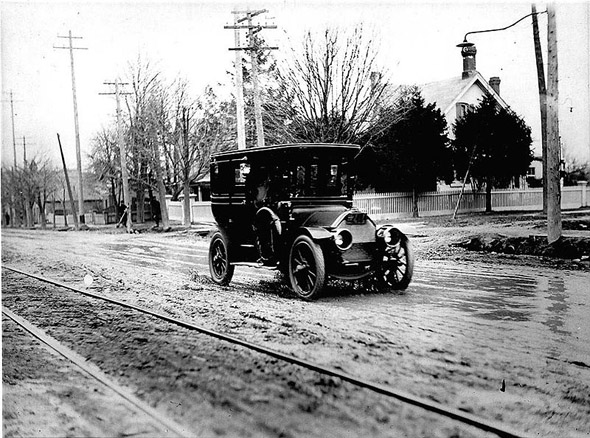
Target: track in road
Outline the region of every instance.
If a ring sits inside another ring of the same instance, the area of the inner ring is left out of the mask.
[[[40,341],[52,350],[72,363],[79,369],[88,375],[116,393],[132,406],[136,410],[143,414],[156,425],[160,427],[159,435],[168,436],[185,437],[187,435],[182,427],[144,403],[124,388],[112,381],[108,376],[103,373],[95,366],[89,363],[73,351],[59,343],[27,320],[15,314],[4,306],[2,312],[5,316],[11,320],[35,338]]]
[[[98,299],[143,313],[175,325],[207,335],[257,352],[291,364],[297,365],[324,375],[340,379],[351,384],[423,409],[454,420],[477,428],[483,431],[490,432],[502,437],[512,437],[523,436],[523,434],[510,429],[503,425],[496,422],[480,418],[435,402],[416,397],[401,391],[354,377],[336,370],[307,361],[228,335],[215,331],[206,328],[137,306],[84,290],[50,279],[7,266],[2,267],[25,276],[60,287],[65,288],[80,294]]]

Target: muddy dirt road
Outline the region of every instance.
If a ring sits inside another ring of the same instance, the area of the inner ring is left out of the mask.
[[[2,262],[82,287],[85,274],[93,276],[92,289],[264,345],[300,358],[339,369],[351,374],[503,423],[533,436],[590,436],[590,301],[588,273],[544,268],[478,261],[417,260],[413,283],[404,294],[367,293],[359,287],[330,283],[325,297],[310,303],[296,299],[273,272],[239,267],[230,286],[220,287],[208,281],[207,240],[191,234],[159,234],[61,233],[46,231],[2,230]],[[358,421],[362,422],[363,413],[358,411]],[[434,436],[450,436],[445,432]]]

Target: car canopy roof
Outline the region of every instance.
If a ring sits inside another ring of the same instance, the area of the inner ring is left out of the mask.
[[[264,159],[271,159],[288,156],[293,157],[298,155],[307,156],[312,153],[318,153],[322,155],[335,155],[353,157],[360,151],[360,146],[353,144],[312,143],[296,143],[292,144],[286,144],[252,148],[240,150],[235,150],[219,153],[212,155],[212,161],[216,162],[233,161],[244,161]]]

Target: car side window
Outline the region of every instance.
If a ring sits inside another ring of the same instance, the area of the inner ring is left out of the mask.
[[[301,165],[297,165],[295,173],[295,185],[294,183],[295,188],[294,195],[295,197],[299,196],[303,196],[305,193],[305,187],[306,171],[305,166]]]
[[[320,178],[319,169],[319,165],[317,164],[313,164],[310,166],[309,187],[308,195],[317,195],[320,187],[319,186],[319,176]]]

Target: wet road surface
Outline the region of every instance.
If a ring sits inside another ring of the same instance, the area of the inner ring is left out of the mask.
[[[239,267],[229,288],[221,288],[207,282],[193,295],[153,291],[139,302],[164,307],[188,319],[206,320],[218,328],[279,350],[402,389],[479,415],[505,421],[545,437],[563,428],[571,436],[585,436],[589,432],[590,402],[590,273],[522,267],[511,265],[417,259],[413,283],[404,294],[366,293],[330,287],[326,296],[311,304],[276,292],[281,287],[273,271]],[[80,235],[47,233],[46,240],[25,232],[10,230],[3,234],[3,247],[9,252],[29,251],[39,258],[62,259],[95,272],[108,269],[111,276],[118,272],[126,283],[157,281],[159,286],[167,288],[180,278],[186,279],[192,273],[208,278],[207,241],[199,239],[177,240],[162,236],[88,235],[82,246],[76,242]]]

